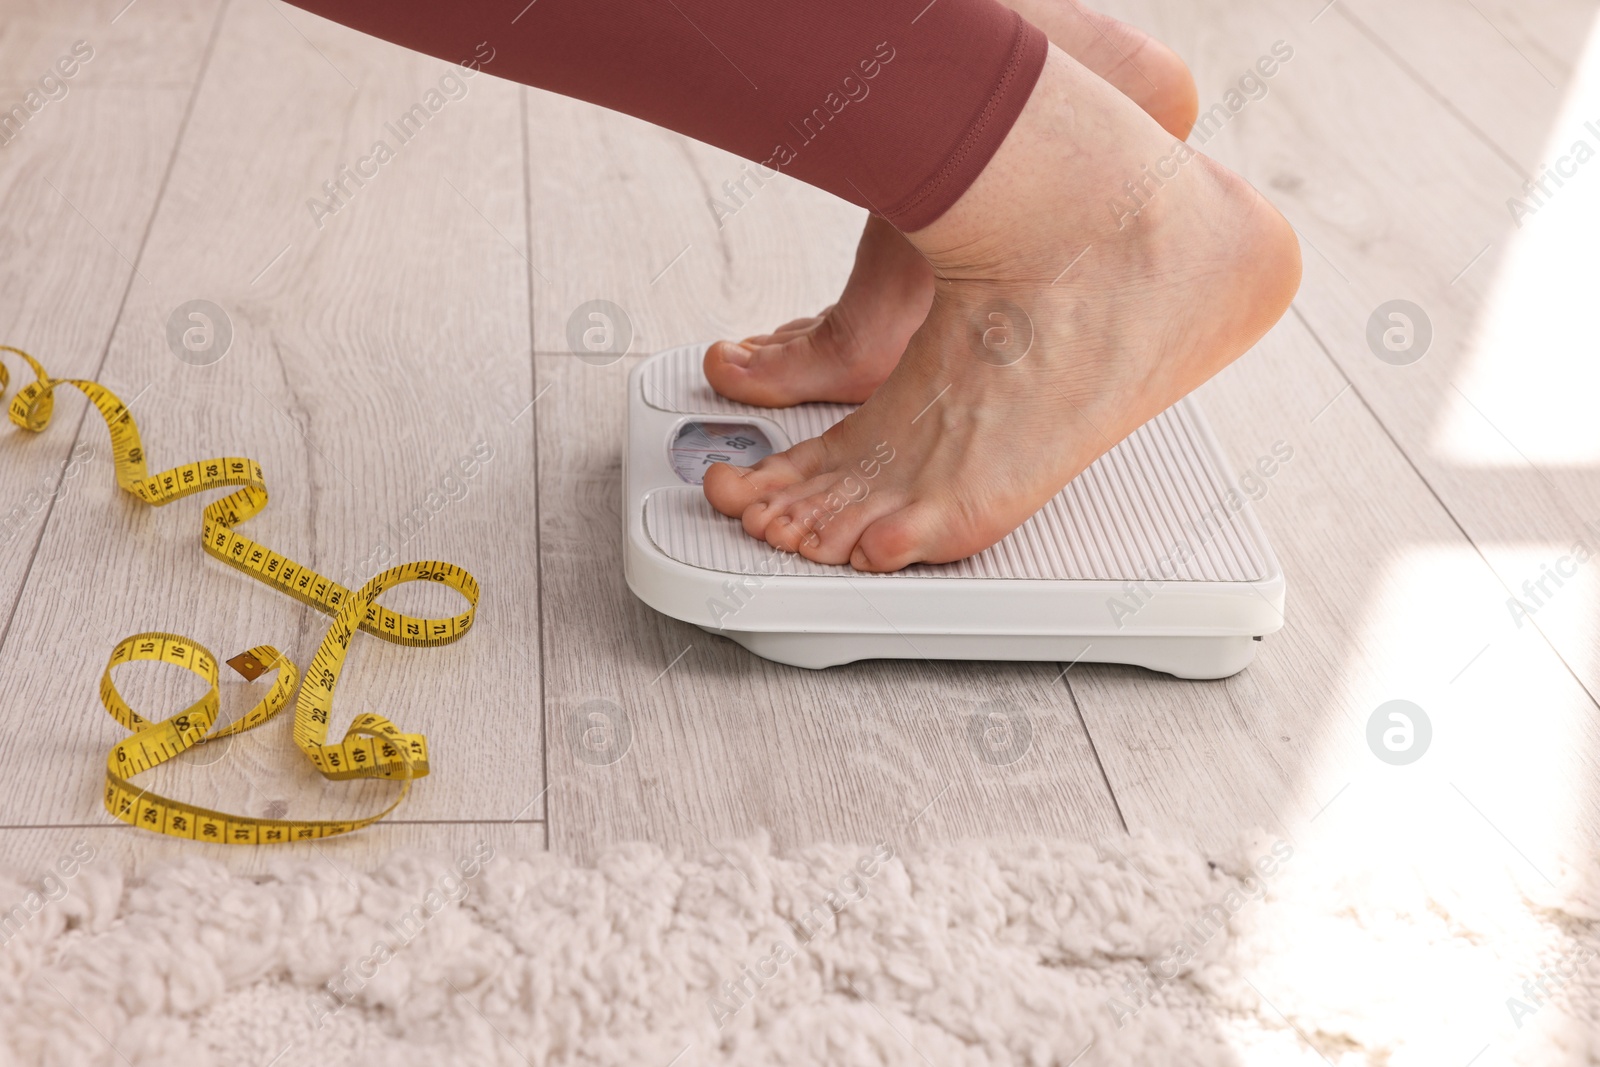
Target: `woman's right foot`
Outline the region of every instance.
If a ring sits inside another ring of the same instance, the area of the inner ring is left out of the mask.
[[[773,547],[824,563],[880,572],[963,559],[1002,540],[1107,450],[1247,351],[1287,310],[1300,278],[1300,256],[1295,231],[1245,180],[1173,139],[1126,98],[1059,50],[1051,47],[1037,87],[986,169],[943,216],[908,236],[935,266],[941,279],[925,322],[884,384],[862,405],[822,434],[746,468],[714,463],[703,486],[709,503]]]
[[[782,407],[805,402],[863,403],[889,375],[927,314],[933,298],[934,274],[920,253],[887,221],[871,215],[860,240],[853,269],[839,301],[814,317],[786,323],[771,334],[712,344],[703,361],[709,384],[727,398],[759,406]],[[1198,99],[1192,75],[1177,54],[1134,27],[1088,9],[1071,0],[1010,0],[1010,6],[1045,32],[1051,42],[1134,101],[1176,139],[1185,140],[1197,115]]]

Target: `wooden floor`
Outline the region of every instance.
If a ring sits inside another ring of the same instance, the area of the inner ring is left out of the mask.
[[[1217,848],[1253,826],[1294,837],[1321,816],[1400,789],[1431,791],[1416,831],[1541,865],[1600,831],[1600,566],[1581,564],[1519,626],[1506,601],[1583,543],[1600,551],[1600,357],[1593,329],[1600,163],[1580,171],[1519,227],[1505,202],[1600,120],[1600,48],[1593,0],[1405,0],[1120,1],[1112,11],[1157,32],[1191,62],[1207,109],[1280,40],[1294,56],[1203,145],[1277,202],[1303,238],[1306,278],[1291,315],[1200,396],[1240,471],[1282,442],[1294,450],[1256,507],[1288,574],[1288,622],[1243,675],[1209,684],[1086,664],[867,663],[816,673],[776,665],[640,605],[620,574],[620,459],[627,360],[601,368],[564,354],[567,316],[584,300],[610,299],[632,320],[634,353],[768,326],[827,305],[843,282],[864,213],[798,183],[774,182],[719,227],[706,201],[740,170],[738,159],[629,118],[478,76],[336,212],[318,219],[306,204],[445,75],[446,68],[269,0],[66,4],[12,0],[0,29],[0,108],[8,108],[80,38],[95,54],[0,154],[0,341],[30,349],[58,376],[96,377],[133,402],[154,467],[234,453],[263,463],[273,499],[248,534],[333,576],[365,577],[385,537],[407,558],[444,558],[469,568],[484,586],[476,631],[453,647],[417,651],[359,639],[339,694],[343,711],[378,710],[431,738],[434,771],[392,820],[317,851],[340,869],[368,867],[400,844],[457,848],[476,838],[591,857],[605,843],[640,838],[688,848],[765,831],[780,848],[820,840],[1048,834],[1103,840],[1151,829]],[[114,641],[144,628],[181,631],[224,655],[270,641],[305,663],[325,629],[324,618],[202,556],[193,500],[155,512],[114,489],[103,427],[68,393],[48,434],[0,433],[0,516],[18,515],[0,567],[0,861],[32,870],[83,837],[135,867],[200,848],[112,825],[99,804],[104,753],[121,731],[98,707],[95,684]],[[284,722],[191,757],[152,783],[201,804],[294,818],[346,815],[381,803],[386,786],[322,782],[293,748]],[[1408,778],[1367,751],[1367,716],[1394,697],[1416,701],[1432,718],[1435,747]],[[1433,327],[1426,357],[1406,367],[1380,362],[1366,343],[1368,316],[1392,298],[1419,303]],[[172,309],[201,297],[226,309],[232,348],[211,366],[179,361],[165,342]],[[1023,708],[1034,729],[1028,754],[1004,768],[974,758],[967,718],[992,699]],[[586,700],[620,705],[632,740],[606,767],[577,758]],[[156,671],[135,680],[152,710],[176,705],[184,681]],[[455,462],[475,449],[492,457],[458,481]],[[249,686],[229,683],[224,707],[248,707]],[[263,853],[236,849],[224,858],[247,868]]]

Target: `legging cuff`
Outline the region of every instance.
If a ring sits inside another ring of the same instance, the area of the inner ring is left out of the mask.
[[[995,0],[599,0],[291,0],[298,6],[410,48],[469,67],[634,115],[781,171],[882,215],[904,231],[921,229],[948,211],[985,168],[1012,127],[1038,80],[1049,46],[1044,33]],[[438,108],[430,103],[419,121]]]
[[[1010,56],[963,134],[939,169],[898,205],[884,206],[881,213],[901,231],[909,232],[923,228],[940,218],[966,191],[986,167],[1017,120],[1041,74],[1049,46],[1047,35],[1021,16],[1014,14],[1016,26]]]

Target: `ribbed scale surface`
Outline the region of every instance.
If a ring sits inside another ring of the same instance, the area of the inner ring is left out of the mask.
[[[1264,556],[1247,525],[1226,507],[1229,479],[1213,462],[1192,401],[1184,400],[1146,424],[1083,473],[1007,539],[974,557],[952,564],[919,565],[882,577],[1134,580],[1156,577],[1193,581],[1254,581],[1267,575]],[[778,552],[746,535],[738,522],[711,510],[697,486],[655,492],[646,503],[645,527],[652,540],[668,557],[699,568],[736,573],[812,575],[858,574],[845,566],[824,565]],[[762,417],[780,426],[793,442],[817,435],[852,410],[848,405],[813,404],[786,409],[755,408],[721,398],[705,383],[700,367],[701,349],[693,346],[649,367],[643,379],[644,400],[657,409],[684,414]],[[1191,557],[1184,563],[1168,563],[1179,543],[1187,543]]]

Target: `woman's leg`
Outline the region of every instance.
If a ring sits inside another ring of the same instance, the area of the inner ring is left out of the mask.
[[[871,571],[959,559],[1001,540],[1102,453],[1248,349],[1285,311],[1299,281],[1299,246],[1289,225],[1243,180],[1182,145],[1136,105],[994,0],[828,1],[782,8],[725,0],[540,0],[512,20],[485,0],[464,0],[447,8],[433,0],[303,0],[304,7],[450,60],[476,55],[479,42],[497,40],[494,72],[628,112],[772,165],[871,209],[896,225],[933,268],[937,283],[929,313],[890,376],[863,406],[829,431],[745,470],[718,463],[708,470],[704,491],[712,504],[779,549]]]
[[[928,313],[935,280],[930,266],[900,232],[881,218],[869,217],[858,247],[854,265],[840,298],[818,315],[788,322],[770,333],[712,345],[705,355],[704,370],[711,385],[726,397],[748,403],[777,407],[812,401],[860,404],[885,380]],[[1006,0],[1007,4],[1045,32],[1051,42],[1134,101],[1174,137],[1186,140],[1197,113],[1197,95],[1192,76],[1178,54],[1134,27],[1083,7],[1075,0]]]
[[[1284,313],[1299,283],[1298,241],[1286,221],[1243,180],[1176,140],[1117,90],[1053,47],[1031,98],[987,168],[947,213],[907,238],[933,267],[937,282],[930,312],[889,377],[863,405],[827,432],[745,470],[718,463],[708,470],[704,489],[713,505],[777,548],[874,572],[964,558],[1004,538],[1101,454],[1250,348]]]
[[[742,0],[542,0],[525,6],[518,0],[296,0],[297,6],[390,41],[451,61],[474,57],[486,43],[495,58],[483,68],[496,75],[618,110],[701,140],[820,187],[883,216],[902,230],[920,229],[940,217],[982,171],[1017,117],[1037,79],[1048,45],[1044,34],[997,0],[808,0],[804,3]]]

